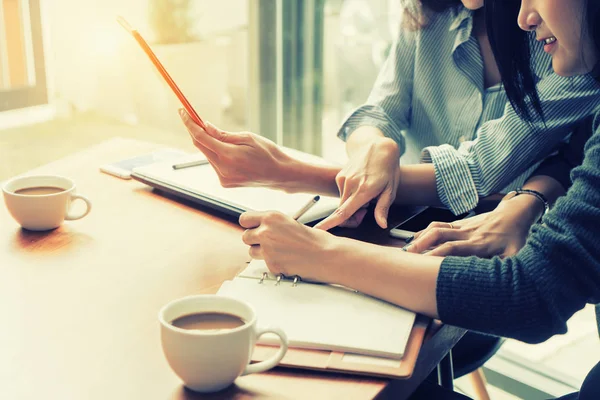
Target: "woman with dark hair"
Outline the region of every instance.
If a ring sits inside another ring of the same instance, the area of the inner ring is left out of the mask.
[[[475,257],[437,257],[410,253],[335,236],[321,230],[309,228],[280,213],[268,212],[247,212],[240,217],[240,224],[248,229],[243,236],[253,258],[264,259],[272,272],[322,282],[340,284],[457,326],[532,343],[541,342],[556,334],[567,332],[566,321],[586,304],[600,302],[600,190],[600,107],[589,113],[594,116],[594,134],[586,143],[583,164],[573,170],[571,188],[532,230],[525,245],[516,255],[504,258],[483,259]],[[519,113],[531,121],[545,108],[535,106],[535,96],[540,94],[528,86],[531,46],[541,46],[551,55],[554,70],[563,76],[585,76],[596,79],[600,57],[600,30],[596,24],[600,17],[598,0],[522,0],[521,5],[503,0],[488,0],[488,19],[491,23],[492,41],[509,95]],[[596,399],[600,389],[600,367],[596,365],[584,383],[578,399]],[[527,41],[527,36],[511,30],[518,11],[519,27],[535,36],[536,42]],[[524,43],[515,53],[512,46],[517,38]],[[562,106],[567,107],[570,100],[566,99]]]
[[[407,248],[408,252],[420,253],[433,248],[428,254],[435,255],[472,255],[485,256],[498,255],[505,256],[513,254],[522,247],[530,226],[542,212],[544,204],[526,195],[529,199],[518,199],[524,206],[515,208],[516,203],[503,201],[494,212],[482,214],[473,218],[452,222],[452,230],[444,223],[433,223],[426,229],[416,234],[414,240]],[[536,86],[531,57],[540,46],[532,45],[536,39],[516,25],[497,26],[518,12],[520,2],[486,2],[489,38],[492,45],[507,97],[516,113],[525,121],[543,120],[544,114]],[[580,123],[572,135],[569,145],[562,145],[558,155],[549,158],[533,173],[529,186],[541,176],[547,176],[545,183],[553,181],[547,177],[553,177],[564,188],[570,187],[569,174],[572,168],[580,164],[583,157],[583,146],[591,134],[594,117],[590,116]],[[595,66],[591,73],[584,76],[598,78],[600,74],[600,67]],[[593,2],[589,5],[590,15],[595,16],[594,8],[600,6]],[[595,29],[600,29],[596,24],[591,24],[592,19],[589,24]],[[514,199],[512,191],[506,198]],[[555,196],[550,196],[551,201],[555,201]],[[555,186],[559,192],[561,186]]]
[[[340,137],[346,138],[350,162],[335,176],[342,202],[336,213],[320,223],[317,227],[328,229],[339,224],[372,199],[376,199],[375,216],[378,224],[384,228],[388,207],[392,201],[411,204],[444,205],[456,214],[468,211],[476,206],[480,198],[499,192],[504,193],[521,187],[540,161],[546,157],[565,139],[572,127],[599,104],[595,95],[599,88],[588,77],[564,78],[553,73],[548,56],[540,46],[532,49],[533,83],[540,89],[538,104],[548,110],[545,121],[535,120],[525,123],[508,105],[489,43],[482,0],[406,0],[409,18],[404,18],[405,28],[401,32],[367,102],[350,116],[340,131]],[[402,165],[398,166],[390,152],[390,144],[385,138],[393,138],[400,148]],[[555,106],[566,98],[571,98],[571,107]],[[427,164],[406,165],[420,161]]]
[[[532,51],[533,79],[540,89],[539,102],[547,110],[544,121],[524,122],[508,104],[488,39],[482,0],[406,0],[403,25],[367,102],[352,113],[339,131],[340,137],[347,139],[349,162],[345,167],[315,165],[294,160],[271,142],[255,134],[226,132],[210,125],[205,132],[183,113],[182,117],[198,148],[205,153],[225,186],[266,186],[292,192],[309,192],[342,196],[339,210],[316,226],[325,230],[339,224],[357,226],[367,212],[364,206],[375,199],[375,219],[382,228],[387,227],[387,211],[391,202],[421,205],[445,205],[458,214],[473,208],[481,197],[522,188],[534,191],[540,196],[518,196],[492,214],[470,220],[468,228],[456,230],[461,237],[486,238],[483,244],[461,250],[481,256],[510,255],[522,244],[531,224],[537,220],[544,208],[538,199],[543,197],[549,205],[567,189],[552,173],[542,172],[526,182],[539,163],[560,145],[577,122],[600,102],[595,95],[599,89],[588,77],[564,78],[553,73],[549,56],[539,46]],[[428,164],[408,165],[419,161],[422,150]],[[560,106],[567,97],[572,107]],[[510,231],[510,235],[499,236],[495,233]]]

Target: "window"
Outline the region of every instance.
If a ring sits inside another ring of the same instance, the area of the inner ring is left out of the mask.
[[[0,0],[0,112],[3,111],[47,103],[45,73],[39,2],[38,0]]]
[[[336,136],[337,131],[347,115],[366,101],[380,69],[387,56],[390,46],[399,26],[400,18],[399,0],[326,0],[325,5],[323,80],[324,103],[323,112],[323,153],[328,158],[343,162],[346,158],[343,143]]]
[[[0,4],[0,93],[0,179],[4,179],[97,143],[118,136],[144,140],[195,151],[177,113],[180,106],[175,97],[154,71],[153,67],[136,43],[116,22],[116,16],[121,15],[141,32],[200,115],[216,125],[232,131],[248,129],[248,93],[249,73],[248,44],[249,0],[223,0],[217,3],[206,0],[3,0]],[[48,98],[39,95],[38,91],[48,92]],[[43,120],[43,124],[31,125]]]

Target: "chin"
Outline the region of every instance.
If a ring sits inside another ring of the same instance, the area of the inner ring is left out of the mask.
[[[584,75],[590,73],[592,69],[578,65],[568,65],[556,62],[557,63],[553,63],[553,69],[556,74],[560,76],[567,77],[579,75]]]
[[[567,77],[575,75],[568,69],[562,68],[562,66],[557,66],[553,65],[553,69],[556,74],[560,76]]]
[[[482,8],[484,5],[482,1],[472,0],[463,0],[462,3],[464,6],[466,8],[474,11]]]

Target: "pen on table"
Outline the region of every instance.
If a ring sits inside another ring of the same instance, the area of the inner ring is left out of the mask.
[[[175,164],[171,167],[176,170],[180,169],[197,166],[207,164],[209,160],[205,159],[201,159],[203,160],[199,160],[186,162]]]
[[[316,195],[305,205],[295,213],[292,217],[294,220],[298,220],[301,217],[311,208],[320,200],[320,196]]]

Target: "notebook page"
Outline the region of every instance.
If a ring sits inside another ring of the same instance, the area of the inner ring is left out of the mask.
[[[236,276],[240,277],[254,279],[259,280],[263,280],[266,282],[271,282],[276,283],[278,277],[270,271],[267,266],[264,260],[251,260],[247,267],[243,270]],[[283,278],[293,282],[294,278],[293,276]],[[329,285],[331,286],[344,287],[340,285]],[[301,282],[306,283],[300,280],[298,284]],[[316,282],[311,284],[317,284]]]
[[[257,280],[238,277],[231,281],[226,281],[219,290],[218,294],[232,297],[248,302],[256,310],[260,326],[277,325],[286,332],[291,347],[348,352],[372,356],[400,359],[404,352],[415,318],[415,314],[386,302],[340,287],[318,284],[300,283],[294,287],[290,281],[283,281],[277,286],[272,280],[259,284]],[[258,340],[263,344],[278,344],[275,335],[265,335]]]
[[[266,280],[276,280],[276,276],[270,272],[264,260],[251,260],[247,267],[238,274],[239,277],[251,278],[256,279],[262,279],[264,272],[268,273],[267,274]]]
[[[170,185],[198,195],[202,195],[218,201],[238,208],[240,212],[250,210],[260,211],[275,210],[291,215],[301,208],[312,198],[315,194],[297,193],[292,194],[268,188],[256,187],[223,188],[214,169],[209,164],[176,170],[172,169],[173,161],[156,163],[135,169],[135,173],[156,181],[164,182]],[[339,205],[339,197],[321,196],[320,201],[299,220],[304,223],[325,217],[331,213]],[[317,157],[300,152],[303,158],[313,161],[323,160]],[[181,161],[193,160],[194,156],[190,156]],[[299,152],[291,152],[295,155]],[[204,156],[198,156],[200,160]]]

